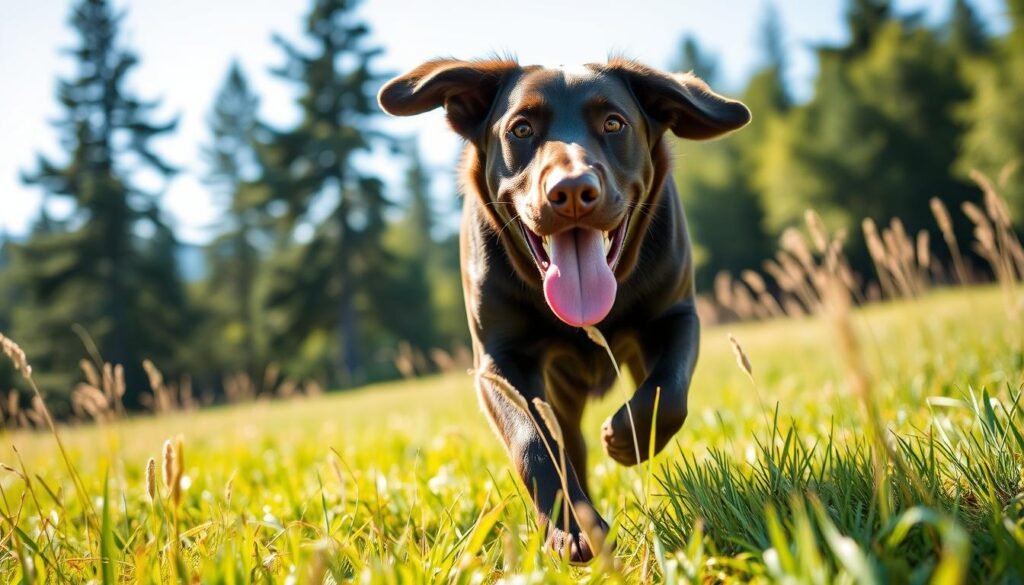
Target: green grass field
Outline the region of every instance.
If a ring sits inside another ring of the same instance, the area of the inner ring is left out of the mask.
[[[447,583],[620,581],[955,582],[1020,582],[1024,577],[1024,440],[1015,399],[1023,381],[1020,325],[1009,322],[999,290],[988,288],[933,293],[923,300],[879,305],[853,314],[890,451],[879,450],[858,398],[848,388],[841,355],[826,323],[812,318],[705,328],[688,420],[676,439],[649,467],[621,469],[599,450],[599,425],[622,401],[631,381],[590,407],[585,424],[596,508],[612,523],[616,546],[588,567],[571,567],[545,552],[522,486],[514,479],[501,446],[478,406],[470,375],[462,374],[378,386],[315,398],[256,403],[60,430],[89,499],[82,501],[50,433],[4,434],[0,571],[4,581],[294,583],[346,581]],[[179,503],[159,479],[163,442],[179,435],[184,439]],[[753,364],[754,385],[736,365],[727,334],[735,335]],[[146,461],[157,461],[156,502],[146,492]]]

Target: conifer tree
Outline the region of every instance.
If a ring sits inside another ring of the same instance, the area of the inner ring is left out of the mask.
[[[269,299],[276,347],[294,347],[309,343],[333,347],[334,358],[330,360],[333,381],[346,386],[365,379],[365,333],[359,320],[372,312],[374,281],[382,275],[384,209],[388,204],[380,181],[361,172],[353,162],[358,153],[369,151],[377,135],[368,126],[379,110],[374,95],[383,78],[374,71],[373,61],[382,51],[367,44],[370,29],[355,16],[355,0],[315,0],[305,25],[304,49],[278,36],[275,41],[285,53],[286,63],[274,73],[299,87],[301,119],[294,128],[276,132],[258,148],[270,190],[267,204],[282,203],[285,248],[276,260]],[[334,336],[335,342],[329,345],[323,337]],[[295,235],[305,236],[292,245]]]
[[[222,230],[206,248],[208,281],[203,292],[204,302],[209,313],[207,326],[212,346],[209,350],[221,371],[246,371],[253,377],[258,376],[266,360],[257,289],[257,279],[260,266],[260,242],[266,240],[264,215],[258,207],[257,186],[252,183],[260,174],[254,144],[259,128],[257,114],[259,100],[254,94],[240,65],[234,61],[218,94],[209,117],[210,141],[203,151],[206,168],[205,181],[215,192],[224,211],[221,223]]]
[[[1005,36],[992,40],[991,58],[974,62],[965,72],[974,93],[961,111],[962,119],[969,127],[963,138],[957,168],[964,176],[975,168],[995,180],[1002,195],[1007,199],[1016,223],[1024,222],[1024,116],[1022,108],[1024,101],[1024,29],[1024,0],[1008,0],[1007,5],[1011,29]]]
[[[57,94],[64,114],[55,124],[67,155],[60,161],[40,154],[35,170],[23,174],[24,181],[43,190],[47,197],[71,202],[73,210],[67,217],[51,218],[45,208],[28,242],[14,248],[14,278],[22,299],[14,313],[14,334],[32,357],[43,385],[55,391],[68,391],[86,349],[71,329],[77,323],[95,340],[104,359],[126,366],[130,404],[144,385],[140,363],[147,357],[173,373],[177,346],[185,339],[190,322],[175,264],[176,242],[164,220],[157,194],[141,188],[135,176],[140,168],[165,181],[175,170],[151,148],[151,141],[174,130],[177,121],[157,122],[153,119],[160,102],[142,100],[129,90],[126,80],[138,64],[137,56],[121,44],[118,32],[123,15],[116,14],[108,0],[81,0],[73,6],[70,23],[77,36],[77,45],[68,51],[76,63],[76,73],[59,81]]]
[[[850,42],[845,45],[818,49],[819,71],[812,100],[792,111],[783,127],[776,127],[765,143],[758,179],[768,211],[768,225],[775,231],[799,223],[806,208],[815,208],[833,229],[844,228],[849,233],[851,258],[857,270],[866,274],[870,268],[860,224],[865,217],[886,226],[892,218],[899,217],[911,233],[931,228],[934,242],[940,239],[927,203],[931,197],[941,198],[950,209],[958,209],[963,201],[976,197],[976,190],[949,172],[956,158],[958,139],[964,129],[953,113],[969,92],[955,73],[955,60],[935,32],[920,25],[915,15],[895,15],[884,0],[854,0],[850,12]]]

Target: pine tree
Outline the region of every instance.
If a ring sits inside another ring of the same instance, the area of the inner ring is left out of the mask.
[[[435,225],[435,214],[432,207],[430,195],[430,177],[417,147],[414,142],[410,147],[408,153],[408,165],[405,176],[405,186],[409,198],[406,216],[405,229],[413,235],[412,240],[418,249],[422,251],[426,262],[432,262],[430,251],[434,243],[431,235]]]
[[[118,30],[121,19],[106,0],[82,0],[73,8],[70,22],[78,37],[78,45],[69,51],[77,65],[77,74],[58,83],[58,98],[65,113],[56,125],[68,154],[66,162],[60,164],[40,154],[36,170],[22,175],[25,182],[43,189],[48,197],[69,200],[74,206],[70,217],[54,219],[43,213],[29,241],[14,250],[14,275],[22,300],[15,312],[14,334],[32,357],[42,383],[51,390],[68,392],[84,350],[71,325],[79,324],[94,338],[105,360],[125,365],[131,404],[144,386],[140,363],[146,357],[174,372],[175,349],[187,333],[189,321],[174,262],[175,240],[164,222],[156,195],[135,186],[133,169],[146,168],[166,180],[175,170],[150,149],[150,141],[175,129],[176,120],[157,124],[150,120],[160,103],[140,100],[126,88],[126,79],[139,62],[134,54],[120,44]]]
[[[892,20],[893,14],[890,0],[849,0],[846,15],[847,26],[850,33],[850,39],[848,43],[841,51],[844,55],[857,56],[870,48],[882,27]]]
[[[855,269],[866,274],[870,268],[860,224],[865,217],[886,226],[892,218],[899,217],[912,234],[921,229],[937,230],[927,202],[937,196],[952,209],[959,208],[963,201],[977,197],[975,189],[949,172],[957,156],[957,144],[963,129],[953,113],[969,93],[954,72],[956,61],[934,32],[914,23],[916,18],[889,13],[885,21],[865,17],[850,21],[861,29],[852,31],[848,46],[819,50],[819,72],[813,99],[792,111],[783,127],[774,127],[764,147],[765,154],[758,175],[772,231],[799,223],[806,208],[815,208],[833,229],[844,227],[849,235],[849,249]],[[857,2],[874,6],[879,15],[885,2]]]
[[[760,69],[753,76],[746,90],[746,100],[750,100],[752,94],[768,96],[767,103],[747,104],[751,107],[757,106],[758,112],[765,112],[763,106],[770,108],[770,112],[784,112],[792,106],[793,100],[785,81],[787,61],[782,27],[778,12],[773,4],[768,4],[763,19],[760,38],[764,59]]]
[[[960,55],[975,56],[987,53],[991,49],[986,28],[984,24],[968,0],[954,0],[951,12],[951,16],[947,26],[948,41],[954,53]]]
[[[7,332],[11,331],[12,310],[16,303],[14,288],[11,283],[11,275],[9,271],[10,263],[10,251],[11,244],[6,234],[0,231],[0,332]],[[16,380],[13,369],[8,362],[7,364],[0,365],[0,392],[4,392],[8,389],[13,388]]]
[[[382,324],[400,340],[409,343],[413,349],[423,355],[442,344],[437,332],[438,302],[437,294],[441,270],[439,249],[432,236],[435,220],[430,193],[430,177],[413,140],[405,150],[406,161],[405,186],[406,200],[403,217],[388,226],[386,242],[387,248],[394,253],[394,260],[386,271],[390,279],[378,299]]]
[[[749,168],[754,168],[766,127],[781,109],[788,106],[788,93],[783,79],[785,63],[781,45],[781,32],[777,19],[770,10],[766,18],[765,35],[767,61],[755,75],[743,98],[754,113],[754,122],[742,131],[721,140],[697,143],[678,140],[675,146],[679,168],[674,176],[686,211],[696,249],[696,277],[699,290],[709,290],[716,274],[722,270],[737,273],[744,269],[757,268],[772,248],[765,227],[764,211]],[[696,47],[692,47],[684,53],[699,55],[703,53]]]
[[[670,67],[671,70],[682,73],[691,72],[711,85],[715,84],[717,69],[717,59],[712,55],[703,51],[700,47],[695,37],[691,35],[685,35],[680,44],[680,51],[678,57]]]
[[[257,242],[266,239],[263,214],[256,204],[258,200],[254,193],[259,170],[254,145],[259,125],[257,117],[258,102],[239,64],[233,61],[209,117],[210,142],[202,151],[207,168],[204,180],[215,192],[224,208],[221,233],[206,247],[208,278],[203,296],[210,315],[207,322],[209,334],[204,337],[213,341],[209,351],[219,370],[244,371],[255,377],[263,368],[265,358],[264,337],[260,323],[260,309],[256,289],[261,251]]]
[[[976,168],[996,181],[1002,195],[1007,199],[1016,223],[1024,222],[1024,114],[1021,106],[1024,102],[1024,40],[1024,0],[1007,0],[1011,28],[1006,36],[992,40],[991,58],[974,61],[965,72],[974,94],[961,112],[963,121],[968,125],[968,130],[963,138],[961,152],[956,168],[964,175]]]
[[[354,0],[316,0],[307,21],[305,45],[312,47],[308,53],[280,37],[274,39],[286,54],[286,63],[274,73],[300,87],[301,122],[293,129],[275,132],[259,149],[271,190],[269,200],[284,203],[283,224],[290,235],[296,227],[310,234],[309,241],[296,244],[275,261],[276,271],[270,296],[276,345],[295,347],[316,338],[322,347],[325,334],[337,334],[332,370],[342,375],[333,380],[342,384],[356,384],[365,377],[363,341],[360,319],[374,300],[369,294],[380,275],[384,208],[388,205],[380,182],[361,173],[352,162],[356,153],[368,151],[375,136],[366,126],[376,113],[375,88],[382,80],[371,65],[381,50],[367,46],[368,27],[354,17]]]

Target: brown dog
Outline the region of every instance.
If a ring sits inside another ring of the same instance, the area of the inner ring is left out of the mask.
[[[493,385],[495,376],[504,379],[530,403],[536,397],[551,403],[562,430],[568,459],[567,479],[570,502],[590,508],[599,530],[608,531],[588,499],[585,442],[579,425],[587,398],[609,389],[616,377],[605,352],[589,340],[580,326],[597,325],[634,378],[643,381],[630,400],[635,434],[625,405],[604,423],[601,434],[606,453],[625,466],[647,459],[653,423],[655,453],[661,450],[686,420],[688,389],[698,353],[699,325],[695,310],[691,251],[685,218],[672,180],[665,130],[689,139],[709,139],[744,126],[751,117],[745,105],[719,96],[693,75],[672,76],[628,60],[614,59],[605,65],[588,65],[578,71],[519,65],[511,60],[433,60],[385,84],[379,95],[380,106],[388,113],[407,117],[444,106],[451,127],[466,140],[461,169],[464,203],[461,233],[462,280],[472,337],[479,395],[548,529],[547,544],[578,562],[590,560],[595,552],[573,515],[553,524],[562,481],[538,431],[523,412]],[[655,397],[661,389],[655,422]]]

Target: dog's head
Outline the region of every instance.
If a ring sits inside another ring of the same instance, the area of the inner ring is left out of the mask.
[[[714,94],[703,81],[691,75],[670,75],[628,60],[614,59],[603,65],[591,64],[575,70],[522,66],[511,60],[479,61],[437,60],[428,62],[384,85],[378,97],[382,109],[394,115],[414,115],[444,106],[451,127],[469,142],[474,159],[466,162],[472,176],[463,178],[484,198],[484,206],[518,273],[528,282],[541,283],[548,305],[561,320],[577,327],[601,322],[614,303],[618,283],[632,273],[650,214],[632,212],[653,206],[669,168],[661,140],[666,129],[683,138],[704,139],[715,137],[745,125],[751,117],[745,105]]]

